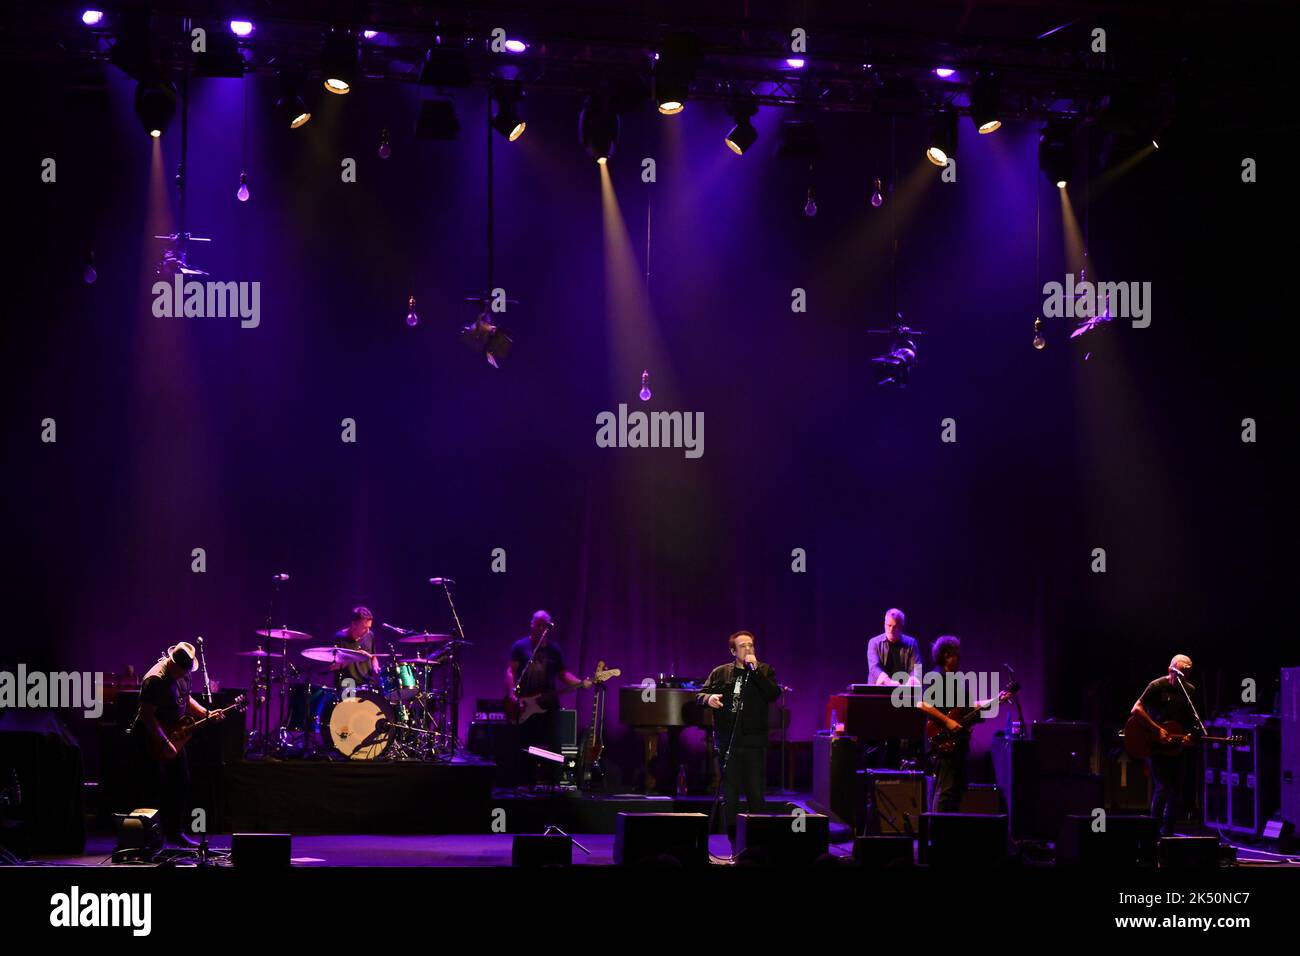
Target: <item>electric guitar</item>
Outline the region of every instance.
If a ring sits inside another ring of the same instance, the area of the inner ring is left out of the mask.
[[[521,724],[540,713],[554,709],[558,704],[560,694],[569,693],[579,688],[571,687],[553,693],[543,693],[519,697],[513,700],[507,698],[506,711],[511,723]],[[601,665],[590,679],[594,686],[622,674],[620,669],[604,670],[602,660]]]
[[[960,726],[955,729],[949,729],[931,717],[927,723],[926,733],[931,751],[946,754],[953,752],[971,734],[973,725],[978,721],[983,710],[991,705],[994,701],[987,701],[970,708],[955,707],[947,711],[946,716],[958,722]],[[1011,681],[1006,689],[999,694],[995,701],[999,704],[1008,700],[1018,692],[1020,688],[1018,681]]]
[[[1164,756],[1177,756],[1197,740],[1235,745],[1245,743],[1245,737],[1238,735],[1227,737],[1201,736],[1185,728],[1176,721],[1166,721],[1159,724],[1170,736],[1164,741],[1160,736],[1139,714],[1132,713],[1126,723],[1123,733],[1125,751],[1131,759],[1144,759],[1153,755]]]
[[[197,719],[187,714],[173,722],[160,724],[174,748],[174,752],[166,747],[156,734],[148,733],[146,737],[150,754],[154,759],[168,761],[176,759],[193,736],[197,729],[210,722],[215,722],[216,715],[224,715],[231,712],[243,712],[247,706],[246,695],[241,695],[229,705],[216,711],[210,711],[208,716]]]
[[[582,752],[582,771],[579,784],[586,789],[602,784],[604,773],[601,761],[604,747],[603,739],[604,689],[596,684],[597,691],[593,696],[593,703],[591,725]],[[600,661],[597,666],[597,672],[605,670],[605,661]]]

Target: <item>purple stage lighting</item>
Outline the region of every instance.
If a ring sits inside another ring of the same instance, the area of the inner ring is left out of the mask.
[[[254,26],[251,21],[239,20],[231,20],[229,24],[231,31],[236,35],[242,37],[247,37],[253,32]]]
[[[88,9],[83,12],[81,19],[84,25],[89,26],[97,26],[103,21],[104,13],[99,10]]]
[[[793,69],[802,69],[805,65],[805,60],[801,58],[786,58],[786,64]]]
[[[940,78],[945,79],[952,77],[956,73],[955,69],[946,67],[934,68],[934,74]]]
[[[518,39],[507,39],[504,45],[506,51],[513,54],[519,54],[525,52],[527,48],[527,44],[523,41]]]
[[[373,39],[378,35],[378,31],[370,30],[364,30],[362,34],[364,39]]]

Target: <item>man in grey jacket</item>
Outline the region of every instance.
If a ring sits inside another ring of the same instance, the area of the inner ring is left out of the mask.
[[[918,641],[902,632],[905,619],[904,611],[892,607],[886,613],[884,619],[884,632],[872,638],[868,643],[869,684],[875,685],[896,686],[902,683],[920,685],[922,667]]]

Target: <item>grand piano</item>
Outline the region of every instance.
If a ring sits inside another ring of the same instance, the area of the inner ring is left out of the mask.
[[[712,728],[713,723],[711,710],[695,701],[704,681],[670,676],[662,676],[654,683],[653,692],[640,684],[627,684],[619,688],[619,719],[644,739],[644,793],[655,792],[657,781],[654,772],[654,762],[659,752],[660,736],[666,734],[668,739],[668,752],[674,766],[680,764],[680,735],[688,727]],[[712,747],[707,749],[710,778],[714,775]]]

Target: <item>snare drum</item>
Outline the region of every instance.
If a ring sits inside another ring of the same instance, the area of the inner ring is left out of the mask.
[[[332,743],[341,755],[354,760],[374,760],[383,755],[391,744],[395,730],[390,726],[395,720],[395,712],[391,704],[382,696],[371,691],[361,691],[352,696],[345,697],[335,705],[329,719],[329,732]]]

